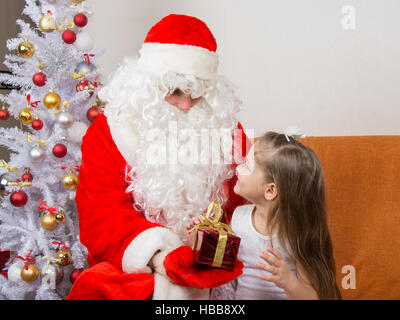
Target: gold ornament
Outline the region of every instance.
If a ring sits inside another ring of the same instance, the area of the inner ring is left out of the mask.
[[[77,188],[78,182],[78,176],[74,174],[72,170],[70,170],[68,174],[67,174],[63,177],[62,182],[63,186],[68,190],[74,190]]]
[[[46,15],[42,17],[39,22],[39,27],[41,31],[49,33],[54,31],[56,28],[56,22],[54,18],[48,15]]]
[[[43,100],[44,105],[49,109],[58,108],[61,102],[61,99],[59,95],[52,90],[50,90],[48,94],[46,94]]]
[[[32,115],[31,110],[27,107],[20,111],[19,115],[19,119],[23,124],[27,125],[32,123],[34,119]]]
[[[52,231],[53,230],[58,226],[58,223],[56,219],[55,215],[48,213],[50,214],[45,214],[41,219],[41,226],[46,230]]]
[[[61,248],[57,253],[56,256],[56,260],[58,265],[64,266],[69,265],[72,261],[71,253],[69,250]]]
[[[17,49],[19,54],[22,58],[29,58],[33,56],[35,51],[33,44],[26,40],[19,44]]]
[[[65,221],[65,215],[62,209],[59,209],[59,210],[55,216],[55,218],[57,222],[57,223],[61,223]]]
[[[39,270],[36,266],[32,264],[28,264],[27,270],[24,266],[21,270],[21,278],[26,282],[32,282],[36,280],[38,278],[39,274]]]
[[[82,3],[83,0],[71,0],[72,2],[78,4]]]

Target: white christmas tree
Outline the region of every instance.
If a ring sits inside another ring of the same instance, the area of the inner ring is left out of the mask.
[[[87,249],[79,242],[79,227],[75,196],[81,155],[80,148],[82,138],[88,127],[100,112],[100,102],[96,96],[100,75],[99,70],[96,66],[96,59],[103,51],[94,49],[90,37],[83,29],[92,13],[84,0],[27,0],[23,14],[29,17],[33,23],[16,20],[21,29],[17,38],[7,40],[7,46],[11,53],[5,56],[5,65],[11,70],[11,75],[0,75],[0,82],[18,87],[6,95],[0,95],[0,122],[12,116],[20,120],[21,128],[0,129],[0,144],[11,150],[10,161],[0,160],[0,250],[11,250],[12,254],[6,267],[8,278],[0,275],[0,299],[64,299],[80,271],[86,268]]]

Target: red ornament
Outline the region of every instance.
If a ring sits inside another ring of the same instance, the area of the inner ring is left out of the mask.
[[[28,171],[24,173],[21,178],[23,180],[21,181],[27,182],[31,182],[33,179],[33,175]]]
[[[70,280],[72,284],[73,284],[80,275],[84,270],[85,269],[75,269],[71,272],[70,276]]]
[[[33,129],[36,130],[38,130],[42,129],[43,126],[43,122],[39,119],[35,119],[32,123],[32,125],[31,123]]]
[[[87,112],[87,118],[90,122],[94,122],[94,121],[101,113],[101,109],[96,106],[92,106]]]
[[[76,33],[74,31],[70,30],[65,30],[62,35],[62,39],[63,39],[65,43],[69,44],[73,44],[76,40]]]
[[[1,109],[0,112],[0,120],[8,120],[9,116],[10,116],[9,111],[5,109]]]
[[[41,72],[37,72],[33,77],[32,80],[35,85],[41,87],[45,85],[47,78],[45,74]]]
[[[76,92],[89,91],[91,97],[93,95],[96,87],[96,84],[94,84],[90,81],[86,80],[81,80],[76,86]]]
[[[20,207],[24,206],[27,202],[28,198],[26,193],[24,191],[20,190],[20,191],[13,192],[10,196],[10,201],[12,205],[16,207]]]
[[[83,27],[87,25],[88,20],[87,16],[81,13],[80,13],[76,15],[75,15],[74,19],[74,23],[79,27]]]
[[[62,158],[67,154],[67,149],[65,145],[61,144],[56,144],[53,148],[52,152],[55,157]]]

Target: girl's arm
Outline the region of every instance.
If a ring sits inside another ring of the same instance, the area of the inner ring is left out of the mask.
[[[318,300],[318,295],[311,285],[307,277],[304,269],[302,265],[296,261],[297,277],[293,274],[293,279],[289,282],[287,286],[284,290],[289,299],[294,300],[303,300],[301,299],[310,300]]]

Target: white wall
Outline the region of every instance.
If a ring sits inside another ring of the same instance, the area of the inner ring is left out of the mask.
[[[220,59],[220,72],[230,78],[238,87],[238,93],[244,102],[240,120],[245,127],[254,129],[257,136],[268,130],[283,131],[288,125],[297,125],[309,135],[327,136],[346,135],[377,135],[400,134],[400,0],[246,0],[90,0],[94,14],[87,29],[95,40],[96,46],[106,48],[106,53],[99,61],[104,75],[110,74],[122,60],[123,56],[137,54],[149,28],[167,14],[174,13],[193,15],[205,21],[217,40]],[[341,22],[347,14],[341,11],[346,4],[355,7],[355,29],[344,29]]]

